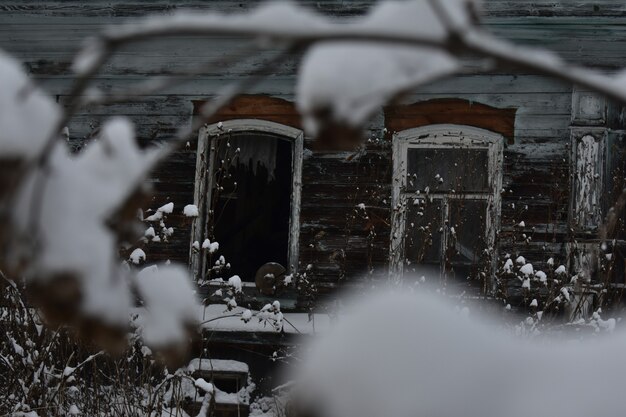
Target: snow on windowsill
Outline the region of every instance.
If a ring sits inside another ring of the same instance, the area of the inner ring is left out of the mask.
[[[269,324],[265,324],[254,317],[250,322],[246,323],[238,316],[234,317],[216,318],[224,316],[240,315],[247,309],[238,307],[229,312],[224,310],[226,310],[226,306],[222,304],[214,304],[199,308],[198,321],[202,323],[202,330],[232,332],[254,332],[277,333],[273,327]],[[284,313],[284,332],[290,334],[313,334],[326,332],[330,326],[330,317],[325,314],[314,314],[313,319],[309,320],[309,313]],[[254,315],[258,311],[253,311]],[[214,320],[207,323],[205,323],[210,320]]]

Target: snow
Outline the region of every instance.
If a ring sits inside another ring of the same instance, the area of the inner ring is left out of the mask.
[[[142,346],[140,351],[143,357],[147,357],[152,355],[152,351],[149,347],[145,346]]]
[[[593,313],[592,318],[599,328],[603,329],[608,332],[611,333],[615,330],[616,322],[615,318],[611,318],[607,320],[603,320],[600,315],[598,310],[597,311]]]
[[[199,211],[197,206],[192,204],[189,204],[184,207],[183,212],[184,216],[189,217],[196,217],[199,215]]]
[[[197,371],[229,372],[245,374],[249,373],[249,368],[247,364],[243,362],[233,360],[215,359],[199,359],[197,358],[190,361],[187,367],[188,372],[193,373]]]
[[[547,281],[547,275],[542,271],[536,271],[535,274],[535,276],[540,282],[545,284]]]
[[[247,323],[240,318],[247,309],[240,307],[235,307],[228,313],[228,317],[224,317],[225,305],[214,304],[198,308],[196,315],[198,321],[202,322],[202,327],[208,331],[239,332],[253,332],[275,333],[277,329],[262,320],[258,320],[254,319]],[[316,313],[310,317],[308,313],[284,313],[284,319],[289,321],[283,328],[283,332],[291,334],[305,334],[324,333],[331,327],[331,320],[328,314]],[[252,316],[258,316],[260,312],[251,311]],[[274,316],[273,312],[269,311],[267,317]],[[273,307],[269,304],[269,309],[273,311]],[[235,315],[237,317],[229,317]]]
[[[510,258],[506,260],[504,265],[503,267],[503,271],[508,273],[512,272],[513,266],[513,262]]]
[[[171,214],[173,212],[174,208],[174,204],[171,202],[159,207],[157,211],[167,214]]]
[[[566,269],[564,265],[560,265],[555,271],[555,274],[564,274],[566,271]]]
[[[202,13],[195,11],[181,11],[164,16],[152,16],[129,24],[111,28],[104,33],[109,40],[116,40],[135,36],[139,34],[159,33],[165,31],[175,31],[179,30],[190,31],[205,31],[210,30],[214,32],[223,31],[238,31],[243,34],[256,34],[260,32],[272,32],[276,36],[286,35],[293,36],[310,34],[314,32],[322,33],[333,26],[327,20],[327,19],[295,4],[287,1],[280,2],[274,1],[265,4],[249,12],[228,14],[212,12]]]
[[[64,368],[63,375],[65,377],[67,377],[71,375],[75,370],[75,368],[73,367],[67,366]]]
[[[526,263],[526,261],[524,257],[523,256],[519,256],[516,260],[516,263],[522,265]]]
[[[333,121],[353,127],[359,126],[378,109],[401,92],[411,87],[426,83],[454,72],[457,68],[457,62],[444,52],[433,50],[391,45],[380,45],[350,42],[335,42],[327,44],[322,43],[313,46],[305,56],[299,70],[297,89],[298,109],[302,113],[305,130],[313,136],[319,133],[321,121],[316,118],[319,113],[329,113]],[[415,2],[404,2],[409,5]],[[368,67],[367,71],[361,70]]]
[[[384,291],[378,288],[374,292],[345,301],[350,314],[340,316],[336,326],[313,342],[304,354],[299,370],[290,377],[299,382],[293,395],[300,399],[303,410],[316,410],[316,415],[352,417],[407,416],[435,416],[527,417],[539,414],[560,417],[614,416],[623,413],[623,366],[616,366],[622,356],[626,333],[615,333],[610,337],[574,343],[556,338],[547,343],[535,340],[521,340],[479,313],[467,318],[456,313],[454,303],[426,292]],[[556,363],[577,365],[554,368]],[[588,385],[580,381],[596,381]]]
[[[207,393],[213,393],[214,389],[213,384],[209,383],[202,378],[199,378],[195,380],[194,385],[202,390]]]
[[[24,412],[18,411],[20,412],[15,412],[10,415],[13,417],[39,417],[38,413],[36,411],[32,410],[33,411]]]
[[[241,319],[246,323],[250,321],[252,317],[252,312],[249,310],[245,310],[242,314]]]
[[[196,310],[198,303],[193,286],[184,267],[170,265],[157,268],[146,268],[138,273],[136,277],[137,288],[146,308],[140,315],[136,323],[140,326],[140,333],[146,345],[159,347],[174,343],[181,343],[185,341],[184,327],[196,323]]]
[[[164,216],[164,214],[170,214],[173,212],[174,208],[174,203],[170,202],[158,208],[155,213],[146,218],[145,217],[145,221],[152,222],[157,222],[162,220]]]
[[[130,254],[129,258],[133,264],[139,264],[144,261],[146,260],[146,256],[145,252],[141,249],[137,248]]]
[[[286,275],[283,280],[284,285],[286,286],[290,285],[293,281],[293,274],[288,274],[290,275]]]
[[[26,179],[15,204],[13,215],[15,246],[9,259],[18,262],[32,255],[32,251],[21,243],[32,240],[31,206],[36,195],[34,188],[45,174],[45,190],[40,203],[39,236],[46,244],[41,246],[35,257],[31,258],[26,279],[43,283],[58,275],[68,275],[76,278],[82,293],[81,312],[89,316],[95,316],[106,323],[120,325],[128,320],[127,312],[131,302],[130,292],[117,260],[118,250],[115,237],[109,225],[109,219],[136,190],[146,173],[146,167],[152,166],[156,156],[155,150],[142,151],[136,146],[133,126],[127,119],[118,117],[105,122],[100,131],[99,140],[93,142],[77,155],[71,155],[63,142],[57,142],[49,157],[50,171],[46,173],[38,171]]]
[[[242,290],[242,282],[241,278],[237,275],[233,275],[235,276],[230,277],[228,281],[228,285],[229,285],[234,288],[234,289],[236,293],[240,293]]]
[[[153,214],[145,218],[144,220],[150,222],[154,222],[162,220],[163,216],[163,213],[158,211]]]
[[[426,47],[381,44],[344,41],[346,42],[319,43],[310,48],[300,67],[297,89],[298,108],[303,115],[305,129],[314,136],[320,129],[320,121],[316,118],[319,113],[329,112],[333,120],[351,126],[358,126],[391,99],[406,90],[453,73],[459,68],[457,61],[445,52]],[[445,38],[447,31],[428,2],[424,1],[385,1],[374,6],[368,15],[345,24],[343,30],[353,29],[386,35],[404,35],[441,42]],[[464,0],[444,0],[445,7],[456,11],[455,20],[461,26],[469,25],[469,18],[464,12]]]
[[[86,290],[84,307],[94,314],[109,316],[121,323],[131,304],[131,297],[125,281],[128,277],[114,268],[116,238],[107,227],[107,220],[134,189],[123,184],[141,180],[152,154],[141,152],[131,144],[135,134],[125,119],[114,119],[103,126],[101,137],[78,156],[72,156],[58,146],[52,152],[52,171],[42,203],[42,239],[46,244],[37,255],[33,268],[26,272],[28,280],[43,279],[66,273],[77,274]],[[457,61],[447,54],[427,48],[343,41],[316,44],[306,53],[298,86],[298,107],[303,111],[307,129],[314,133],[319,130],[319,112],[329,110],[333,120],[352,125],[359,125],[391,98],[409,88],[456,71]],[[368,365],[355,367],[355,372],[380,371],[374,378],[363,378],[363,384],[344,384],[338,391],[373,387],[398,389],[388,394],[395,400],[368,407],[367,400],[376,395],[365,395],[356,415],[365,416],[381,411],[394,415],[413,415],[400,410],[406,399],[415,400],[424,415],[431,415],[437,403],[450,408],[450,415],[503,415],[496,402],[475,400],[482,394],[473,386],[494,385],[518,374],[514,365],[496,355],[501,340],[489,345],[501,363],[512,367],[509,373],[464,362],[457,358],[475,353],[479,363],[482,355],[470,342],[467,351],[454,350],[458,346],[464,346],[464,331],[445,333],[455,324],[427,313],[439,310],[438,305],[427,302],[416,308],[407,300],[409,313],[423,312],[424,305],[432,308],[420,316],[406,314],[405,298],[397,295],[389,309],[403,314],[385,319],[386,309],[367,307],[377,312],[372,320],[384,331],[395,332],[397,321],[410,316],[414,322],[403,323],[407,327],[421,325],[423,332],[407,332],[399,337],[419,334],[427,346],[443,347],[444,352],[451,353],[453,364],[441,373],[429,372],[439,361],[431,361],[407,374],[400,373],[400,382],[385,379],[385,367],[360,350],[380,353],[371,337],[371,330],[380,328],[369,325],[370,337],[349,350],[352,341],[337,346],[337,356],[350,350],[353,359],[370,358]],[[59,112],[52,101],[39,95],[36,89],[25,89],[21,71],[14,72],[10,61],[0,55],[0,144],[7,153],[32,157],[51,134]],[[144,341],[157,346],[185,339],[184,327],[197,319],[197,301],[184,269],[150,267],[137,274],[136,283],[147,307],[138,321]],[[134,31],[149,30],[160,31],[166,26],[186,29],[246,25],[242,30],[269,29],[290,34],[334,26],[330,21],[289,4],[264,5],[250,16],[239,15],[195,14],[169,16],[144,22],[143,27],[122,26],[108,36],[131,36]],[[346,29],[358,27],[389,34],[408,34],[441,41],[448,35],[428,1],[409,2],[387,2],[373,8],[368,16],[343,24]],[[250,323],[254,313],[238,308],[234,298],[227,303],[241,318],[223,319],[229,329],[246,326],[254,332],[271,319],[282,329],[283,314],[278,301],[267,305],[258,313],[259,325]],[[73,67],[79,74],[91,71],[103,53],[100,41],[94,41],[75,59]],[[400,343],[386,359],[394,360],[395,352],[414,354],[400,365],[415,366],[413,360],[431,359],[438,349],[424,350],[422,345],[410,342],[405,346]],[[441,0],[440,6],[450,11],[453,25],[460,29],[470,24],[461,0]],[[24,214],[32,201],[33,178],[29,178],[31,186],[19,198],[15,215],[22,227],[17,231],[22,237],[29,234]],[[416,389],[424,401],[413,398],[413,378],[433,377],[432,385],[422,384],[425,394],[434,389],[432,398]],[[522,287],[529,289],[533,266],[520,256],[516,261],[525,277]],[[164,215],[173,213],[173,202],[159,208],[147,221],[161,221]],[[450,382],[454,400],[447,403],[435,399]],[[138,264],[146,260],[146,253],[137,247],[130,255],[131,262]],[[241,278],[234,276],[227,281],[238,293],[242,290]],[[340,395],[347,404],[329,401],[329,406],[350,407],[352,395]],[[219,244],[206,239],[201,246],[212,253],[218,250]],[[198,216],[197,206],[187,205],[182,212],[188,217]],[[209,393],[214,386],[199,378],[194,384]],[[471,375],[486,383],[461,384],[464,375]],[[306,330],[314,325],[300,322],[303,316],[293,316],[292,322]],[[15,120],[24,120],[27,112],[29,120],[18,131],[11,128]],[[559,63],[551,54],[535,57],[550,64]],[[598,319],[598,325],[613,329],[616,321]],[[158,242],[154,227],[145,230],[145,236]],[[512,412],[522,414],[525,404],[521,400]],[[510,273],[514,263],[508,258],[503,269]],[[534,276],[546,283],[546,274],[538,270]],[[562,297],[570,301],[569,289],[561,288]],[[456,402],[467,404],[468,409],[454,409]],[[480,373],[481,369],[498,374],[490,377]],[[562,264],[554,273],[566,273]],[[209,325],[219,329],[221,320]],[[541,394],[537,387],[531,386],[529,390]],[[557,401],[567,409],[568,401]],[[366,311],[363,316],[370,317],[373,311]],[[225,264],[221,256],[217,264]]]
[[[209,239],[205,239],[202,244],[202,249],[208,249],[209,253],[215,253],[219,248],[219,243],[217,242],[210,242],[210,240]]]
[[[216,389],[215,395],[215,399],[216,403],[221,404],[229,404],[233,405],[240,404],[245,404],[248,402],[241,397],[239,393],[229,393]]]
[[[538,307],[538,303],[537,299],[533,299],[530,304],[529,306],[532,307],[536,307],[534,308]]]
[[[534,270],[532,264],[528,263],[525,263],[520,269],[520,273],[521,273],[526,276],[532,275],[534,274]]]
[[[23,347],[19,344],[18,344],[14,338],[10,337],[11,342],[13,347],[14,352],[19,356],[23,357],[24,355],[24,351]]]
[[[51,98],[47,96],[32,83],[24,73],[20,63],[0,50],[0,148],[3,158],[32,159],[40,153],[48,138],[52,136],[56,124],[60,119],[60,110]]]
[[[171,408],[167,407],[162,409],[161,413],[156,416],[161,417],[190,417],[186,412],[179,407],[175,407]]]

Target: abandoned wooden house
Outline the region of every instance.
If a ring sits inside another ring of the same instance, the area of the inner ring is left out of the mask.
[[[564,264],[568,280],[577,273],[590,282],[588,293],[597,296],[593,283],[609,283],[610,288],[624,288],[624,233],[620,222],[608,232],[609,247],[598,248],[598,233],[604,217],[624,186],[623,110],[601,96],[560,81],[519,70],[484,72],[476,62],[460,75],[421,87],[379,111],[356,141],[353,132],[338,130],[323,132],[317,139],[306,136],[296,107],[294,90],[298,58],[294,57],[227,105],[178,152],[154,172],[152,210],[172,201],[174,210],[165,223],[174,229],[167,241],[142,243],[148,263],[170,260],[189,264],[196,279],[204,280],[221,256],[230,268],[223,278],[238,275],[254,309],[278,297],[285,312],[309,312],[311,297],[328,297],[341,288],[362,286],[391,272],[410,278],[422,275],[421,265],[430,265],[437,278],[462,283],[522,307],[530,301],[522,278],[507,273],[506,260],[532,262],[535,270],[551,274]],[[272,55],[272,49],[250,52],[238,38],[183,38],[162,39],[128,46],[97,75],[94,85],[102,95],[121,91],[148,77],[177,76],[191,68],[235,54],[239,63],[210,70],[158,93],[124,103],[85,108],[69,125],[69,143],[77,150],[88,144],[104,119],[120,114],[133,120],[143,146],[167,141],[180,126],[190,126],[200,107],[226,84],[239,81]],[[59,1],[21,0],[0,3],[0,47],[21,59],[31,76],[63,105],[72,80],[71,60],[82,42],[103,28],[151,13],[168,13],[180,9],[213,10],[236,13],[256,6],[258,1],[138,0]],[[613,1],[485,0],[482,21],[487,29],[517,43],[548,48],[571,62],[614,71],[626,66],[626,5]],[[222,357],[251,359],[248,350],[269,354],[284,342],[276,334],[218,327],[211,341]],[[370,8],[374,1],[302,0],[321,14],[356,19]],[[307,289],[297,288],[265,272],[305,279]],[[198,217],[186,217],[182,209],[191,203],[199,209]],[[204,240],[220,242],[215,252]],[[281,265],[266,265],[257,281],[258,269],[270,261]]]

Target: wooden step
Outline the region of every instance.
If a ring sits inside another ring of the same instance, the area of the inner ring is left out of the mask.
[[[203,359],[197,358],[190,361],[188,369],[194,379],[202,378],[207,381],[212,383],[215,389],[215,393],[214,402],[211,415],[217,417],[247,417],[249,414],[249,405],[246,399],[240,398],[239,392],[247,387],[248,383],[249,370],[248,365],[242,362],[232,360],[212,359]],[[200,395],[198,401],[192,402],[185,407],[185,411],[191,416],[196,416],[200,410],[202,403],[202,395]]]

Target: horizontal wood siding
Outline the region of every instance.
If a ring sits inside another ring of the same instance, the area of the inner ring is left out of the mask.
[[[572,86],[531,74],[496,74],[461,75],[417,89],[405,98],[407,104],[437,99],[461,99],[500,109],[516,109],[512,137],[504,150],[501,253],[522,254],[539,267],[552,254],[562,261],[567,230],[569,130]],[[354,280],[373,270],[384,270],[388,253],[390,205],[391,156],[390,145],[382,132],[385,122],[382,112],[370,122],[367,144],[362,152],[306,152],[303,171],[300,253],[301,265],[312,264],[315,277],[329,289],[345,277]],[[108,64],[92,84],[104,94],[122,92],[153,75],[177,74],[192,66],[219,60],[230,54],[243,58],[240,64],[226,68],[218,66],[182,84],[175,85],[158,95],[144,96],[131,103],[82,109],[69,126],[73,145],[78,148],[88,141],[103,121],[113,115],[126,115],[135,123],[139,139],[143,145],[169,141],[178,127],[190,125],[195,102],[209,99],[220,87],[240,79],[277,51],[271,49],[251,56],[240,39],[223,37],[218,39],[169,39],[129,46]],[[178,9],[215,10],[237,12],[255,6],[259,1],[160,0],[149,2],[112,0],[76,1],[11,0],[0,3],[0,47],[22,60],[37,82],[63,105],[72,80],[70,61],[84,39],[97,33],[104,25],[115,25],[149,13],[168,13]],[[624,66],[626,46],[626,5],[616,1],[593,1],[493,0],[484,2],[487,29],[519,43],[551,48],[573,62],[613,69]],[[196,139],[191,137],[188,145],[158,167],[151,180],[156,190],[152,209],[172,200],[176,210],[167,223],[176,229],[170,243],[149,247],[149,261],[170,259],[187,262],[190,222],[179,214],[185,204],[192,203]],[[269,78],[247,92],[293,102],[297,57],[280,66]],[[321,13],[337,16],[359,16],[368,10],[373,1],[308,0],[302,2]],[[521,232],[534,237],[530,243],[520,243]],[[515,227],[522,219],[526,225],[524,230]],[[259,110],[247,109],[243,118]],[[289,124],[298,123],[292,113]],[[313,148],[310,139],[304,148]],[[367,210],[355,207],[362,202]]]

